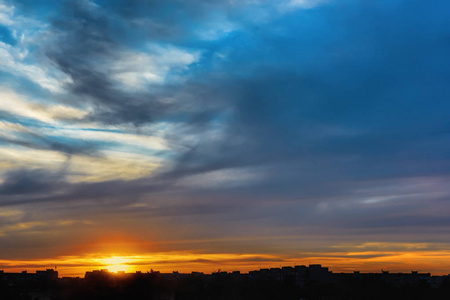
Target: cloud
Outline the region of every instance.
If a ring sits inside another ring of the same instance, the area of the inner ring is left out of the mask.
[[[315,7],[321,4],[328,2],[330,0],[291,0],[287,5],[287,7],[295,8],[310,9]]]
[[[416,106],[405,110],[401,102],[396,101],[402,86],[409,86],[409,82],[397,81],[396,86],[391,83],[407,74],[414,81],[407,62],[412,58],[401,58],[397,54],[407,52],[411,56],[421,57],[422,52],[409,51],[410,47],[398,42],[406,37],[408,27],[404,31],[394,19],[390,19],[391,24],[400,31],[391,32],[385,27],[377,27],[373,12],[358,2],[357,9],[361,16],[355,14],[344,6],[339,9],[349,20],[336,19],[331,9],[310,12],[310,18],[298,24],[296,12],[282,19],[272,21],[279,31],[254,29],[249,32],[238,32],[228,39],[217,43],[215,51],[220,52],[231,45],[247,42],[259,45],[229,52],[225,64],[214,65],[221,71],[220,75],[208,64],[206,52],[199,64],[203,69],[197,70],[201,80],[189,79],[180,87],[169,86],[166,90],[158,90],[150,95],[151,100],[140,101],[142,95],[129,95],[117,90],[105,74],[92,75],[97,79],[85,83],[80,76],[78,88],[92,97],[92,101],[104,104],[92,116],[92,120],[104,122],[133,122],[139,124],[177,116],[183,112],[185,120],[204,120],[194,126],[190,123],[175,127],[177,131],[167,132],[175,140],[185,140],[188,151],[182,152],[175,164],[176,168],[168,176],[176,177],[242,166],[264,164],[273,165],[273,173],[285,173],[285,164],[295,166],[303,172],[296,172],[295,167],[287,168],[289,176],[278,175],[272,182],[262,185],[266,188],[283,184],[290,196],[302,193],[296,187],[295,181],[305,182],[309,185],[332,186],[331,194],[336,187],[331,183],[336,180],[345,182],[356,177],[367,179],[383,177],[415,176],[435,170],[432,164],[423,164],[411,160],[417,154],[426,160],[419,136],[426,136],[442,125],[417,114],[423,107],[433,115],[441,113],[444,104],[438,100],[436,109],[428,108],[420,96],[423,90],[417,86],[418,92],[413,96]],[[109,59],[110,51],[106,45],[122,43],[112,38],[109,28],[115,23],[96,10],[75,6],[80,11],[79,18],[71,21],[76,23],[86,18],[91,28],[79,30],[67,29],[67,34],[78,36],[84,31],[94,46],[77,51],[73,61],[90,62],[83,57]],[[402,8],[378,7],[380,13],[403,14]],[[419,30],[414,43],[421,45],[428,39],[426,33]],[[187,98],[195,111],[178,110]],[[153,105],[157,106],[168,99],[167,92],[174,106],[162,104],[161,109],[152,110]],[[220,135],[208,135],[214,123],[220,128]],[[411,158],[395,159],[407,148]],[[436,135],[436,144],[445,144],[445,136]],[[420,68],[428,68],[425,61],[415,60]],[[65,49],[63,60],[70,56],[72,49]],[[363,17],[370,21],[355,26]],[[205,102],[213,108],[200,109]],[[68,59],[62,66],[74,66]],[[428,50],[433,52],[438,49],[436,45]],[[438,80],[434,84],[445,89]],[[338,70],[345,67],[345,76]],[[128,9],[130,15],[139,13]],[[96,47],[102,51],[89,52]],[[393,64],[399,67],[391,72]],[[276,40],[278,47],[271,47]]]
[[[48,105],[40,103],[38,99],[32,100],[30,98],[15,92],[9,89],[3,88],[0,87],[0,96],[4,101],[0,105],[0,111],[3,111],[12,115],[20,116],[20,118],[26,118],[33,119],[36,121],[54,124],[59,120],[73,120],[82,119],[88,112],[72,107],[60,104]]]
[[[12,19],[12,17],[14,13],[14,8],[13,6],[9,6],[4,3],[3,2],[0,2],[0,24],[7,25],[11,25],[14,23]]]
[[[449,80],[448,4],[441,2],[433,6],[407,1],[343,1],[339,2],[303,1],[289,2],[292,9],[280,12],[271,1],[251,1],[241,5],[234,1],[96,1],[67,1],[61,11],[55,12],[40,48],[59,72],[52,73],[9,44],[3,44],[4,72],[36,82],[44,77],[46,84],[60,88],[62,93],[47,93],[48,98],[28,97],[4,88],[0,95],[9,102],[0,105],[2,110],[0,162],[4,172],[2,206],[12,207],[18,205],[29,211],[38,206],[52,211],[54,220],[66,216],[86,216],[99,221],[97,236],[102,228],[142,233],[158,232],[169,240],[202,240],[202,243],[165,247],[196,248],[209,252],[220,248],[232,252],[245,248],[292,255],[326,249],[343,242],[434,242],[448,235],[447,212],[449,160],[448,110]],[[62,177],[55,175],[67,156],[71,157]],[[220,238],[221,242],[207,244],[212,237]]]
[[[242,168],[235,168],[233,169],[224,169],[202,173],[190,176],[186,176],[176,183],[177,185],[182,186],[198,189],[202,188],[227,189],[233,187],[246,186],[261,179],[262,175],[258,174],[257,170],[246,169]]]
[[[58,138],[44,135],[37,131],[34,131],[21,125],[7,122],[0,122],[0,143],[12,145],[13,144],[34,149],[58,151],[70,156],[74,154],[87,155],[97,155],[98,157],[97,147],[92,143],[76,140],[72,140],[69,138]]]
[[[39,194],[48,192],[63,187],[64,178],[60,172],[57,173],[49,172],[45,170],[31,170],[21,169],[7,172],[0,187],[0,194],[3,195],[30,194]]]
[[[53,92],[62,92],[62,85],[66,82],[70,81],[70,79],[60,72],[53,70],[49,70],[40,66],[29,64],[23,62],[29,53],[14,48],[10,45],[0,42],[0,69],[15,75],[24,77],[31,81],[35,82],[43,88]]]
[[[158,120],[172,109],[173,105],[165,99],[160,99],[154,94],[145,92],[144,85],[162,81],[172,66],[187,65],[195,61],[195,55],[182,52],[172,47],[165,49],[160,47],[156,49],[158,54],[152,55],[140,53],[133,53],[114,39],[114,19],[110,17],[97,6],[87,1],[73,1],[61,17],[55,21],[53,30],[57,39],[47,50],[48,57],[57,65],[59,69],[72,79],[71,83],[67,84],[67,89],[76,96],[75,101],[92,104],[94,109],[86,119],[109,124],[132,123],[137,125]],[[133,92],[122,87],[143,89],[143,92]],[[178,58],[172,58],[175,53]]]
[[[46,39],[44,35],[47,25],[34,18],[25,17],[15,5],[9,5],[2,1],[0,4],[0,25],[2,25],[0,36],[2,36],[0,43],[0,70],[7,73],[11,76],[23,78],[45,90],[55,93],[61,93],[63,90],[63,85],[71,80],[64,73],[60,72],[45,60],[39,57],[39,47]]]
[[[111,66],[105,66],[105,70],[108,70],[112,79],[117,81],[120,84],[124,85],[125,89],[140,90],[146,90],[154,84],[161,84],[170,83],[178,80],[175,74],[187,69],[189,65],[197,61],[199,57],[199,53],[186,51],[172,47],[166,47],[156,46],[150,48],[152,54],[142,53],[136,53],[131,51],[127,52],[119,53],[117,59],[113,61]]]

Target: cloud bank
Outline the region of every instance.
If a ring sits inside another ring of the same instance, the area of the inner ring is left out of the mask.
[[[32,258],[31,248],[45,256],[45,242],[58,238],[51,255],[67,255],[69,240],[74,249],[106,238],[123,240],[125,235],[144,246],[151,239],[159,242],[158,251],[187,251],[205,253],[261,253],[303,258],[303,253],[329,253],[338,246],[371,243],[424,243],[441,246],[449,232],[449,210],[450,140],[448,119],[450,26],[446,12],[450,5],[441,0],[429,5],[418,1],[286,1],[275,3],[271,1],[107,1],[70,0],[64,1],[0,1],[0,242],[7,247],[1,259]],[[157,251],[147,246],[129,251]]]

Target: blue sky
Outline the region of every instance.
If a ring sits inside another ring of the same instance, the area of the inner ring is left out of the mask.
[[[371,257],[357,263],[364,268],[374,264],[370,259],[407,252],[448,250],[449,219],[450,87],[450,22],[448,1],[417,1],[300,0],[118,1],[4,1],[0,2],[0,242],[4,247],[0,260],[33,259],[89,254],[101,250],[80,247],[109,239],[120,240],[122,253],[170,253],[176,251],[207,254],[272,255],[280,261],[303,260],[314,254],[328,258],[366,248]],[[143,247],[126,248],[131,239]]]

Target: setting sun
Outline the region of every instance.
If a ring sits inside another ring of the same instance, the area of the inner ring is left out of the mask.
[[[0,0],[0,299],[172,299],[312,300],[317,299],[450,299],[450,0],[242,0],[132,0]]]
[[[105,267],[108,271],[113,272],[123,271],[127,272],[131,268],[126,264],[130,262],[130,259],[129,259],[122,257],[116,256],[112,256],[114,257],[104,258],[100,260],[101,262]]]

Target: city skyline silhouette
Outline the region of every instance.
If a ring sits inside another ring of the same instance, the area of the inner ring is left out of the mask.
[[[450,84],[450,1],[440,0],[429,2],[417,0],[129,0],[0,0],[0,269],[5,274],[42,271],[55,268],[59,277],[83,277],[87,271],[106,269],[116,272],[151,274],[151,270],[185,273],[242,272],[291,266],[324,265],[335,274],[348,273],[356,275],[336,275],[331,284],[318,285],[331,292],[333,286],[347,296],[351,281],[370,286],[371,273],[406,273],[427,293],[444,293],[445,283],[434,289],[433,278],[450,274]],[[150,297],[152,284],[161,279],[163,288],[176,294],[157,294],[161,298],[188,293],[191,280],[197,295],[203,291],[212,298],[214,287],[222,291],[235,277],[180,280],[180,290],[170,287],[170,278],[145,277],[142,292]],[[287,294],[309,299],[318,288],[309,276],[295,273],[267,285],[267,296],[284,287]],[[228,297],[234,298],[240,291],[264,296],[264,283],[239,274],[238,287]],[[40,298],[38,287],[22,296]],[[378,277],[373,275],[381,290],[390,286]],[[4,280],[5,291],[21,293],[17,285],[10,289]],[[59,280],[54,293],[64,291],[65,285]],[[404,292],[399,286],[392,295]],[[115,294],[105,286],[105,294]],[[419,274],[432,274],[419,280]],[[302,288],[302,281],[312,284]]]

